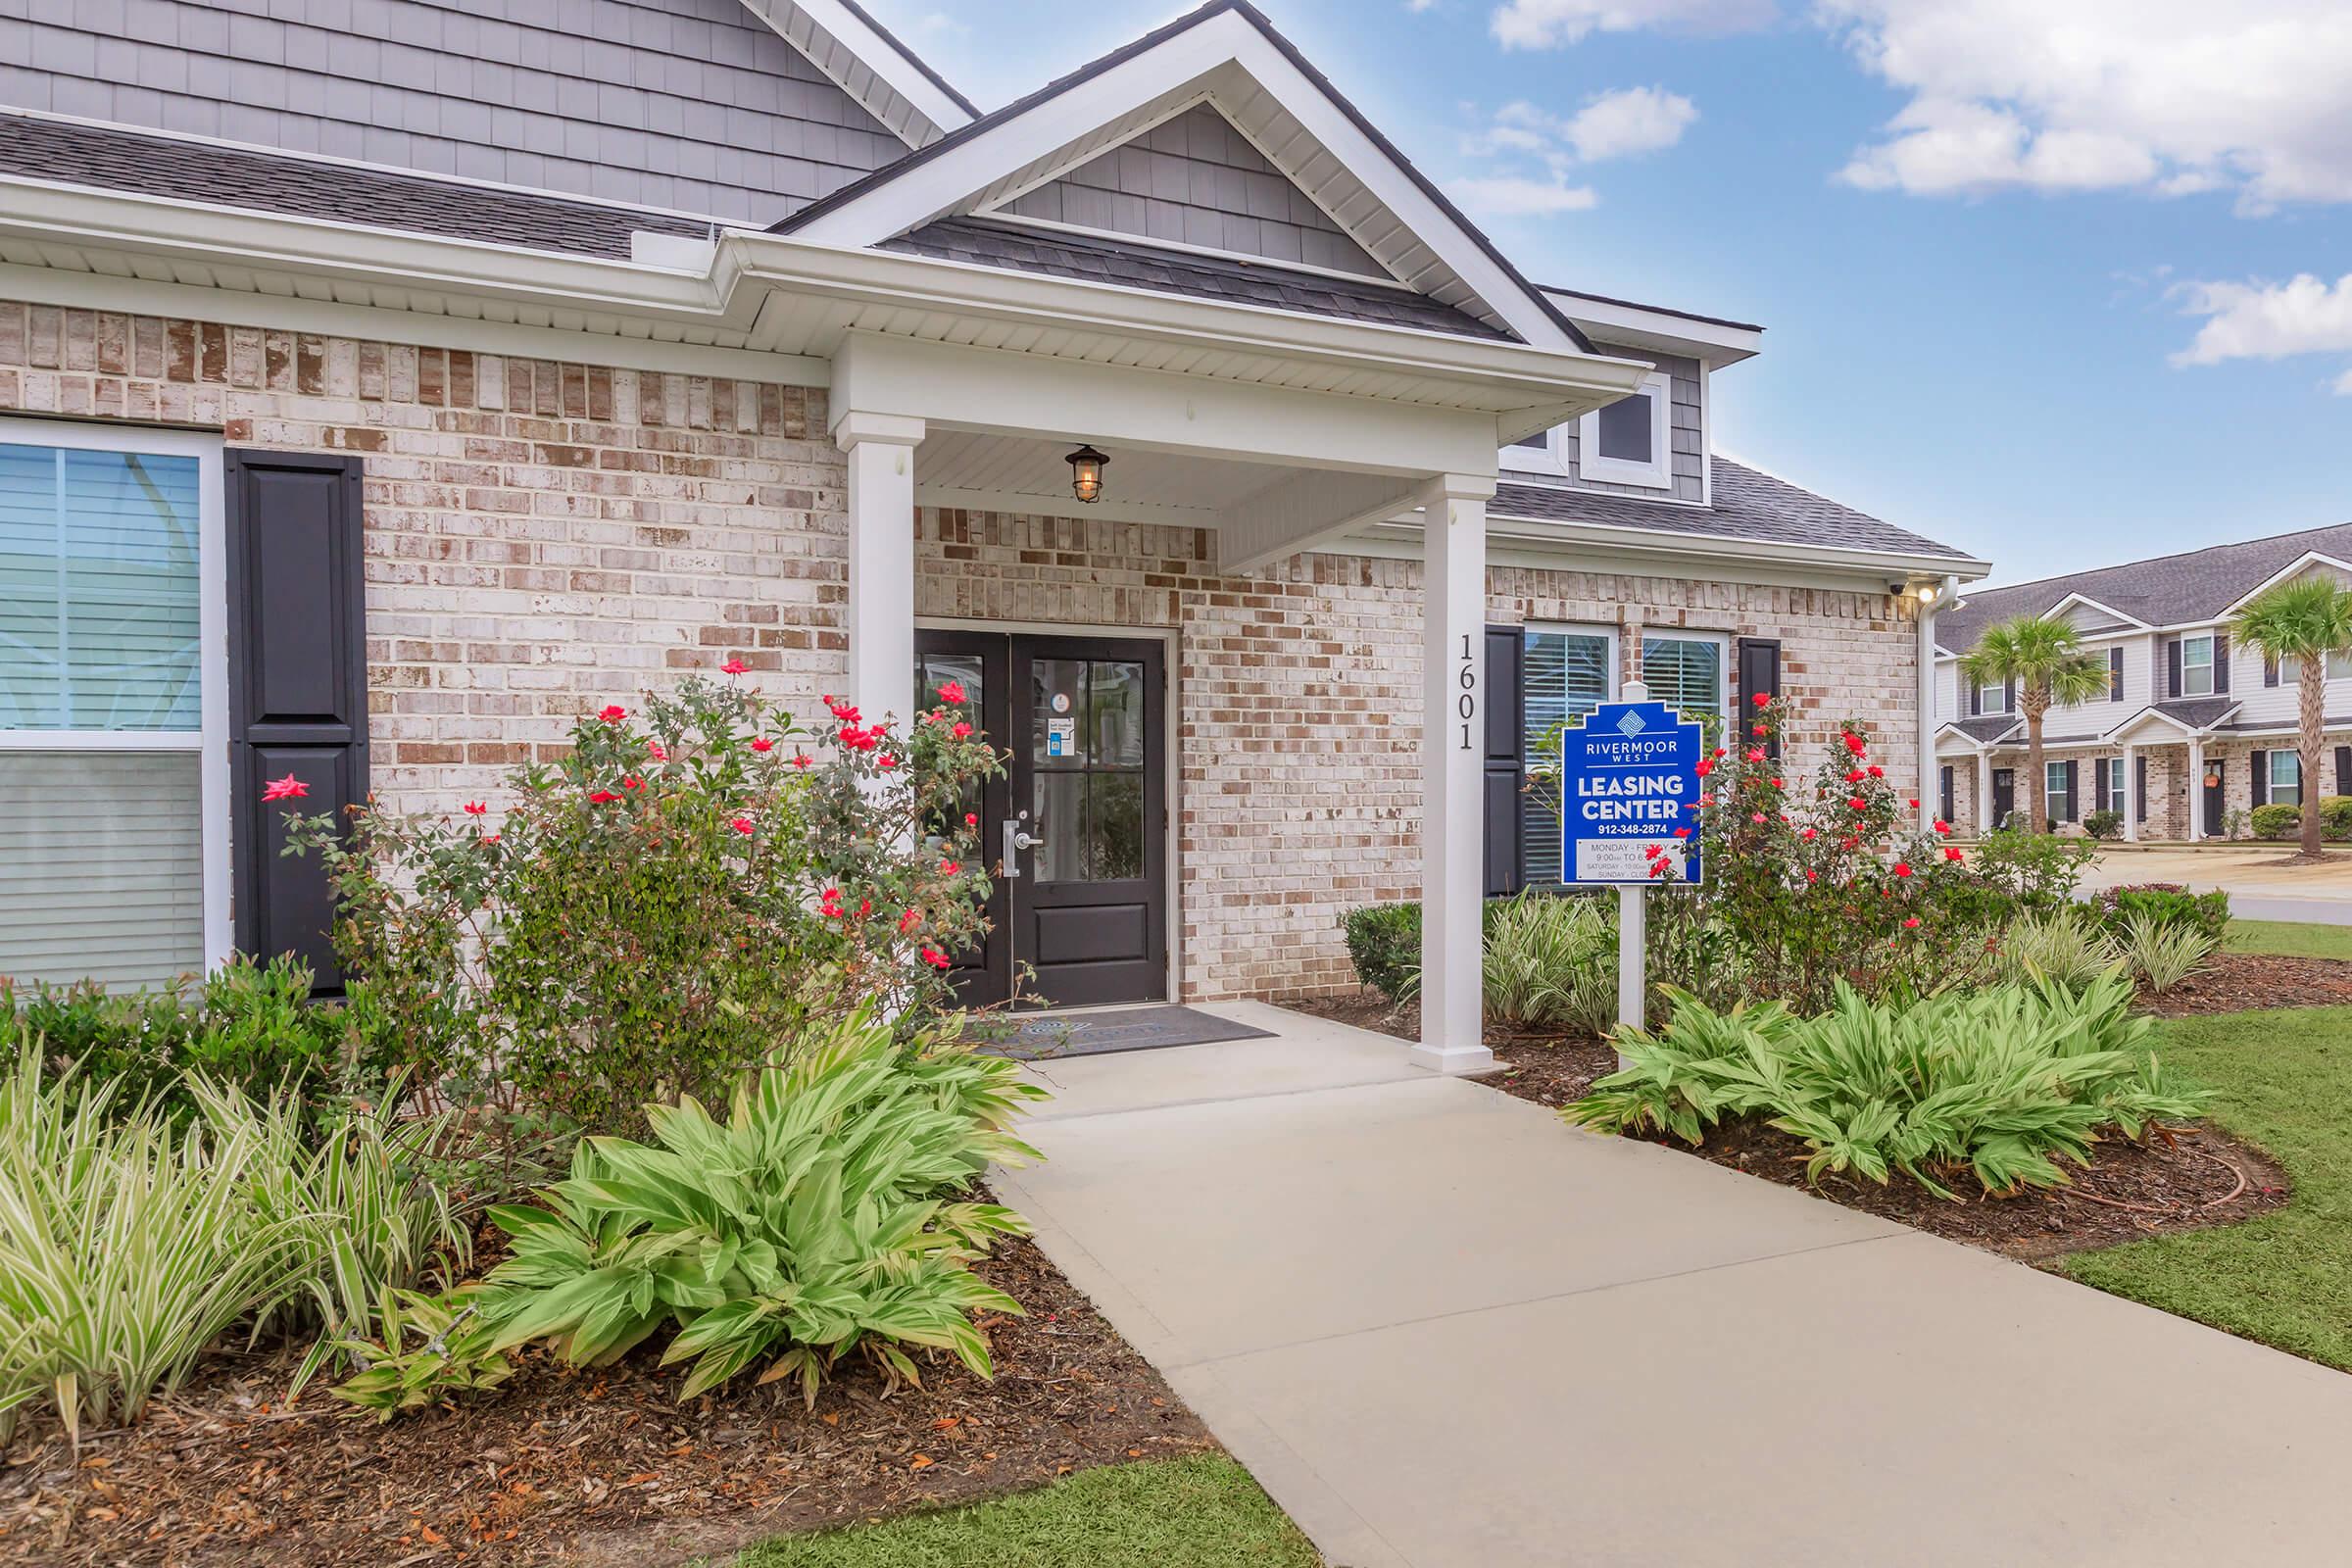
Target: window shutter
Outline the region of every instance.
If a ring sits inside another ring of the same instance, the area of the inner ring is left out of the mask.
[[[1944,765],[1939,768],[1938,819],[1949,823],[1955,821],[1955,769],[1950,765]]]
[[[260,959],[291,953],[310,964],[319,993],[340,993],[344,981],[329,941],[334,900],[318,857],[285,858],[285,815],[342,814],[367,796],[368,743],[361,459],[318,454],[229,451],[225,460],[229,595],[232,888],[236,947]],[[310,789],[297,803],[263,803],[265,781],[290,774]]]
[[[1739,638],[1736,645],[1737,703],[1741,724],[1751,721],[1745,716],[1753,712],[1754,695],[1760,692],[1777,699],[1781,692],[1781,643],[1776,639]],[[1768,749],[1768,754],[1776,762],[1782,754],[1777,737]]]
[[[2166,641],[2165,648],[2167,662],[2167,691],[2170,699],[2180,699],[2182,687],[2182,659],[2180,638],[2173,638]]]
[[[1972,716],[1980,715],[1982,711],[1982,687],[1974,681],[1969,681],[1969,711]],[[1964,674],[1961,679],[1967,679]]]
[[[1514,894],[1525,886],[1524,823],[1520,798],[1525,780],[1525,639],[1519,626],[1489,626],[1486,631],[1487,713],[1484,810],[1484,865],[1486,893],[1491,897]]]
[[[2133,783],[2136,800],[2135,817],[2144,825],[2148,816],[2148,758],[2141,754],[2135,758],[2135,777]]]
[[[2124,650],[2120,644],[2111,647],[2109,660],[2110,675],[2110,700],[2116,703],[2124,700]]]
[[[2334,793],[2339,796],[2352,796],[2352,746],[2339,746],[2333,749],[2334,766]]]
[[[2082,813],[2079,788],[2080,764],[2078,760],[2068,760],[2064,764],[2066,807],[2065,820],[2070,822],[2079,821]]]
[[[2279,684],[2280,672],[2278,660],[2274,657],[2266,655],[2264,661],[2264,686],[2275,687]]]
[[[2250,804],[2257,808],[2268,804],[2268,752],[2261,750],[2255,750],[2249,754],[2251,780]]]
[[[2214,690],[2217,695],[2227,693],[2230,690],[2230,647],[2227,633],[2217,631],[2213,637]]]

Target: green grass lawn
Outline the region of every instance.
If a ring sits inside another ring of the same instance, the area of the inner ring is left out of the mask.
[[[2233,919],[2228,928],[2225,949],[2237,952],[2307,957],[2352,959],[2352,926]]]
[[[1227,1565],[1264,1565],[1268,1568],[1315,1568],[1320,1559],[1306,1540],[1238,1463],[1219,1453],[1174,1460],[1139,1462],[1086,1471],[1044,1488],[960,1508],[913,1515],[824,1534],[780,1538],[736,1558],[735,1568],[965,1568],[969,1565],[1019,1565],[1023,1568],[1223,1568]]]
[[[2067,1271],[2087,1283],[2347,1370],[2352,1370],[2352,1007],[2243,1013],[2172,1020],[2162,1024],[2159,1041],[2166,1064],[2215,1091],[2215,1119],[2269,1151],[2288,1171],[2294,1195],[2285,1208],[2242,1224],[2151,1240],[2070,1259]],[[2278,925],[2282,932],[2332,931],[2339,928]]]

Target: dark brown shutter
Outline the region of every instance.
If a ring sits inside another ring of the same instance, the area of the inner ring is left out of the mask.
[[[1969,710],[1972,717],[1982,713],[1982,687],[1973,681],[1969,681]],[[1967,678],[1964,673],[1961,677],[1965,681]]]
[[[2124,698],[2124,650],[2120,644],[2110,647],[2110,701],[2121,702]]]
[[[2066,811],[2063,819],[2070,822],[2079,821],[2082,813],[2079,786],[2080,774],[2080,760],[2069,760],[2063,763],[2065,782]]]
[[[1781,668],[1782,645],[1778,639],[1744,638],[1736,640],[1738,723],[1744,726],[1751,721],[1755,694],[1762,693],[1775,698],[1781,694]],[[1778,761],[1782,753],[1777,736],[1767,750],[1771,760]]]
[[[2274,657],[2266,655],[2264,661],[2264,686],[2275,687],[2279,684],[2280,674],[2278,661]]]
[[[367,795],[368,739],[361,461],[355,457],[231,450],[226,457],[229,581],[232,894],[236,947],[260,958],[292,953],[311,964],[319,993],[340,993],[344,981],[328,939],[334,906],[318,858],[284,858],[286,814],[342,814]],[[299,801],[264,804],[266,781],[291,775],[309,788]]]
[[[1484,867],[1486,892],[1490,897],[1513,895],[1525,886],[1524,819],[1522,801],[1526,765],[1525,747],[1524,633],[1519,626],[1489,626],[1486,630],[1486,672],[1487,696],[1484,826]]]
[[[2334,793],[2339,796],[2352,796],[2352,746],[2338,746],[2333,749],[2334,768]]]
[[[2249,754],[2251,790],[2250,797],[2250,806],[2258,808],[2268,804],[2269,785],[2268,772],[2268,752],[2256,749]]]
[[[2136,800],[2135,816],[2144,828],[2148,815],[2148,758],[2144,755],[2135,756],[2135,777],[2133,783]]]
[[[2229,641],[2227,633],[2217,632],[2213,635],[2214,693],[2224,694],[2230,691],[2230,662]]]
[[[2181,640],[2178,638],[2166,639],[2165,648],[2167,666],[2167,692],[2170,699],[2179,699],[2182,694],[2182,662]]]
[[[1938,819],[1950,823],[1955,819],[1955,770],[1950,764],[1939,767],[1939,779]]]

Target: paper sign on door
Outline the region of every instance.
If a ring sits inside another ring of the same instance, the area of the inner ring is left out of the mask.
[[[1075,754],[1075,717],[1050,716],[1048,720],[1047,755],[1049,759],[1072,758]]]

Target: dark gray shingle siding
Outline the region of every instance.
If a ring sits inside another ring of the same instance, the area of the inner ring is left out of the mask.
[[[0,112],[0,172],[202,203],[616,259],[629,256],[632,229],[699,236],[708,225],[672,216],[378,172]]]
[[[884,243],[882,248],[940,259],[1214,300],[1469,337],[1502,339],[1507,335],[1453,308],[1400,288],[1297,271],[1274,265],[1173,251],[1108,236],[1069,235],[1023,229],[1016,224],[970,219],[945,219]]]
[[[1947,557],[1957,564],[1969,559],[1960,551],[1912,533],[1719,455],[1712,458],[1712,502],[1704,508],[1551,486],[1502,484],[1489,510],[1495,517],[1567,522],[1713,536],[1760,542]]]

